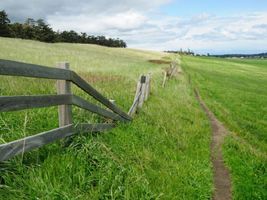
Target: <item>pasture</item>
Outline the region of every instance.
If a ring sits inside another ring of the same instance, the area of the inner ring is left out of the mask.
[[[13,39],[0,38],[0,59],[6,59],[54,67],[58,61],[70,61],[70,68],[75,71],[108,98],[116,100],[116,104],[127,112],[134,98],[136,82],[140,74],[151,72],[152,78],[151,96],[133,122],[126,124],[122,124],[108,132],[97,134],[84,134],[74,137],[71,145],[65,149],[59,141],[35,150],[18,156],[0,164],[0,199],[7,199],[210,199],[213,191],[210,155],[210,129],[209,122],[195,98],[194,93],[184,74],[180,74],[177,78],[167,82],[166,86],[162,89],[163,68],[169,65],[150,62],[148,60],[163,60],[168,61],[175,59],[168,54],[130,49],[117,49],[101,47],[93,45],[65,44],[48,44],[32,41]],[[0,132],[1,144],[23,137],[58,127],[57,107],[53,107],[4,113],[0,113]],[[2,96],[15,95],[56,94],[55,81],[29,78],[22,78],[1,76],[0,92]],[[75,107],[74,112],[75,122],[103,122],[102,118]],[[80,89],[72,87],[74,93],[94,103],[94,100],[86,95]]]
[[[104,47],[86,44],[70,44],[62,43],[50,44],[27,40],[0,38],[0,59],[4,59],[54,67],[57,62],[68,61],[72,70],[76,72],[89,83],[108,98],[116,100],[116,105],[126,112],[131,107],[135,94],[136,84],[141,74],[151,73],[151,96],[131,123],[120,123],[112,130],[96,134],[85,133],[74,136],[71,145],[63,148],[61,140],[0,163],[0,199],[145,199],[212,199],[215,190],[211,157],[212,128],[209,120],[196,98],[195,89],[199,91],[202,100],[229,132],[222,144],[224,165],[229,169],[232,186],[232,199],[267,199],[267,179],[266,172],[267,160],[266,156],[267,148],[267,60],[224,59],[205,57],[182,56],[158,52]],[[57,106],[55,107],[0,113],[0,144],[59,127]],[[0,96],[56,94],[56,81],[44,79],[0,76]],[[74,123],[103,123],[107,119],[73,106],[73,115]],[[176,77],[167,81],[163,89],[162,85],[164,69],[174,60],[179,60],[182,70]],[[95,100],[73,84],[72,89],[73,93],[104,108]]]

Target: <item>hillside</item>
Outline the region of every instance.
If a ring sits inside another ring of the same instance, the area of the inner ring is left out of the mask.
[[[130,108],[134,95],[136,82],[140,74],[152,72],[152,93],[150,98],[145,104],[141,112],[137,115],[132,123],[120,125],[111,131],[95,135],[85,134],[74,137],[73,143],[67,148],[62,147],[60,141],[1,163],[0,180],[0,199],[210,199],[213,191],[210,155],[210,128],[208,120],[194,97],[193,91],[184,74],[180,74],[177,78],[169,81],[164,89],[161,86],[163,68],[169,64],[154,64],[147,60],[171,60],[168,54],[130,49],[118,49],[108,48],[91,45],[65,44],[48,44],[24,40],[0,38],[0,59],[6,59],[49,66],[55,66],[57,61],[69,61],[71,68],[109,98],[116,100],[116,104],[126,111]],[[46,108],[4,113],[0,113],[0,137],[2,143],[47,130],[58,127],[57,107]],[[1,77],[0,95],[49,94],[55,94],[55,81],[25,78]],[[104,120],[94,115],[75,108],[74,113],[74,122],[95,122]],[[73,86],[73,92],[88,100],[94,101],[77,88]]]

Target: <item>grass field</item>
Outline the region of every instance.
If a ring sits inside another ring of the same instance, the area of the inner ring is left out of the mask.
[[[64,148],[57,142],[34,151],[20,155],[6,162],[0,163],[0,199],[116,199],[211,199],[213,189],[210,156],[210,128],[208,120],[195,99],[193,91],[186,78],[183,74],[168,82],[165,90],[161,86],[163,65],[159,65],[148,62],[149,59],[170,59],[167,54],[129,49],[115,49],[89,45],[67,44],[46,44],[32,41],[0,38],[0,59],[7,59],[49,66],[54,66],[59,61],[69,61],[71,68],[77,72],[90,83],[109,98],[116,100],[117,105],[126,111],[130,108],[134,96],[136,81],[141,73],[152,72],[152,93],[142,110],[130,124],[121,124],[110,132],[96,135],[85,134],[74,137],[74,141],[70,147]],[[0,138],[2,143],[57,127],[57,107],[14,112],[0,113]],[[54,81],[0,76],[0,95],[51,94],[56,93]],[[93,122],[102,121],[103,119],[79,109],[74,108],[74,122]],[[74,86],[73,92],[89,100],[94,101]]]
[[[233,189],[234,199],[267,199],[267,158],[266,154],[267,150],[267,60],[224,59],[196,57],[183,57],[182,62],[183,68],[189,76],[194,86],[198,88],[202,97],[208,106],[231,132],[225,141],[223,150],[225,163],[229,167],[233,184]]]

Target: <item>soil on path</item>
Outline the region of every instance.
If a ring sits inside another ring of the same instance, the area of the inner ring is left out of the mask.
[[[211,156],[213,167],[213,175],[214,173],[213,179],[215,190],[213,196],[213,200],[229,200],[232,198],[231,189],[231,182],[230,175],[228,170],[225,166],[223,161],[222,150],[222,146],[224,139],[228,132],[227,130],[211,111],[209,109],[201,98],[198,91],[196,89],[195,91],[196,97],[209,119],[211,124],[212,130],[211,154]]]

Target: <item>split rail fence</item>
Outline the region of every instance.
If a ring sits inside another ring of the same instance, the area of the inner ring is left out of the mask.
[[[18,154],[23,153],[50,143],[56,140],[64,138],[82,132],[99,132],[113,128],[115,125],[114,121],[129,122],[132,120],[132,115],[136,112],[137,107],[141,108],[143,103],[148,97],[150,87],[148,83],[150,83],[150,76],[142,76],[140,80],[133,105],[128,114],[123,111],[89,84],[76,73],[73,71],[69,70],[69,63],[59,63],[58,68],[54,68],[5,60],[0,60],[0,75],[30,77],[34,78],[55,79],[57,80],[57,95],[21,96],[0,96],[0,112],[13,111],[35,108],[55,106],[59,106],[59,128],[44,132],[0,145],[0,161],[6,160]],[[74,125],[72,121],[72,105],[74,105],[91,112],[112,120],[112,123],[90,124],[82,124]],[[85,100],[71,93],[71,83],[76,85],[99,102],[106,106],[109,110],[104,109]]]

